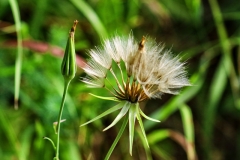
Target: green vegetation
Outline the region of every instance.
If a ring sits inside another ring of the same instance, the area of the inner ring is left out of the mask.
[[[60,160],[101,160],[108,156],[113,160],[133,160],[142,159],[153,160],[196,159],[213,160],[224,159],[240,159],[240,51],[240,3],[236,0],[224,1],[210,0],[206,1],[194,0],[109,0],[90,1],[78,0],[63,1],[53,0],[0,0],[0,160],[9,160],[13,159],[24,160],[43,160],[53,159],[55,152],[51,143],[42,137],[48,137],[55,141],[56,137],[52,123],[57,121],[64,88],[64,80],[61,73],[61,64],[70,29],[74,20],[79,20],[75,35],[76,58],[78,67],[75,77],[69,86],[62,118],[67,120],[61,123],[60,148]],[[187,63],[188,76],[193,86],[184,88],[178,96],[164,94],[161,99],[147,101],[140,105],[145,114],[152,118],[160,120],[162,123],[156,123],[143,119],[143,123],[151,150],[147,149],[140,125],[136,123],[132,152],[132,157],[129,153],[128,127],[123,131],[125,122],[124,118],[112,128],[104,132],[101,131],[112,122],[118,113],[114,112],[103,118],[85,126],[80,126],[117,104],[116,102],[103,100],[89,94],[90,93],[101,96],[111,96],[108,92],[100,89],[87,88],[78,78],[85,75],[81,69],[87,56],[86,51],[102,43],[103,39],[118,35],[127,35],[131,32],[140,41],[142,36],[151,37],[164,44]],[[117,144],[114,143],[114,138],[122,134]],[[112,144],[117,146],[112,152]]]

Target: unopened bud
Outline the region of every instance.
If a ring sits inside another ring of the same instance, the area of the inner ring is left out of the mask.
[[[75,76],[76,70],[77,70],[76,65],[75,47],[74,40],[74,35],[76,27],[76,26],[78,22],[79,21],[75,20],[70,32],[69,35],[65,51],[61,67],[62,76],[63,75],[65,80],[71,81]]]

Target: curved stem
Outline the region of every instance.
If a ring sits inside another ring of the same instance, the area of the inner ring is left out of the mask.
[[[49,141],[52,145],[55,150],[56,150],[56,147],[54,143],[51,139],[47,137],[43,137],[43,139],[45,139]]]
[[[57,137],[56,150],[56,154],[54,158],[54,160],[59,160],[59,147],[60,135],[60,131],[61,119],[63,110],[66,97],[66,95],[70,81],[71,80],[65,80],[64,86],[64,90],[62,100],[60,109],[57,123]]]

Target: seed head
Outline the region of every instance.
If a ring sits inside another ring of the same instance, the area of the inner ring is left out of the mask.
[[[174,57],[170,50],[166,50],[163,45],[159,44],[152,40],[144,37],[142,39],[138,44],[135,40],[131,33],[128,38],[124,38],[117,36],[109,40],[107,40],[103,43],[103,47],[98,47],[89,51],[90,59],[87,64],[83,69],[90,76],[81,80],[94,88],[106,87],[105,82],[107,78],[107,73],[110,72],[115,79],[117,88],[107,89],[110,90],[113,95],[120,100],[126,100],[134,103],[142,101],[146,99],[155,98],[160,98],[162,94],[166,93],[173,94],[178,94],[180,89],[185,86],[189,86],[190,84],[186,75],[184,64],[180,60],[178,56]],[[123,61],[125,65],[126,75],[123,75],[122,67],[119,63]],[[119,71],[113,70],[112,63],[117,63]],[[122,79],[117,78],[116,73],[121,72]]]
[[[174,57],[169,50],[165,50],[163,46],[150,39],[143,37],[139,43],[135,41],[131,34],[128,38],[124,38],[117,36],[104,42],[102,47],[98,47],[89,51],[90,59],[83,69],[89,75],[81,80],[90,86],[90,87],[107,89],[114,97],[107,97],[95,96],[104,99],[120,101],[118,105],[112,107],[103,113],[91,120],[81,125],[82,127],[115,111],[121,109],[119,113],[112,123],[102,131],[107,130],[112,127],[121,119],[125,117],[125,119],[122,126],[126,126],[127,119],[129,123],[129,151],[132,156],[132,148],[133,144],[135,119],[137,119],[147,145],[148,147],[148,143],[141,116],[151,121],[160,122],[158,120],[151,118],[144,114],[139,106],[139,102],[152,98],[160,98],[163,93],[177,94],[182,87],[190,85],[185,70],[184,63],[181,63],[178,56]],[[109,76],[113,77],[116,84],[110,84],[111,89],[104,84],[107,83],[111,83],[108,78]],[[117,73],[121,73],[121,77]],[[128,116],[125,116],[128,112]],[[114,65],[118,67],[113,67]]]

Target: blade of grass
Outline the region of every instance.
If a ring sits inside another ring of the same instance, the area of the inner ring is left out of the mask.
[[[231,57],[231,46],[223,20],[221,11],[217,1],[215,0],[209,0],[209,2],[217,30],[218,35],[219,37],[223,55],[216,72],[214,76],[213,83],[212,81],[210,92],[210,97],[208,107],[206,108],[204,121],[203,123],[205,143],[204,150],[205,156],[204,154],[204,159],[210,159],[210,152],[212,148],[213,130],[214,124],[214,120],[216,116],[216,109],[227,83],[227,76],[229,77],[230,81],[230,85],[232,90],[234,101],[235,107],[240,108],[239,104],[237,103],[240,98],[239,91],[240,86],[236,74]]]
[[[17,109],[18,109],[18,105],[19,97],[20,88],[21,72],[23,51],[22,42],[21,25],[20,17],[20,13],[18,7],[17,1],[15,0],[9,0],[10,5],[13,15],[16,27],[17,37],[17,54],[15,64],[15,85],[14,102],[14,108]]]
[[[204,112],[203,125],[204,143],[205,144],[204,147],[206,155],[204,156],[207,156],[203,159],[209,159],[210,154],[211,152],[213,135],[214,123],[216,115],[216,110],[219,102],[222,96],[227,83],[227,76],[226,71],[224,65],[222,65],[224,60],[223,56],[221,60],[219,63],[219,64],[212,81],[210,90],[209,101],[206,108]]]
[[[168,129],[163,129],[165,130],[158,130],[153,132],[148,135],[148,139],[149,143],[152,147],[153,144],[154,147],[152,148],[156,148],[155,146],[158,142],[163,140],[167,138],[170,138],[179,144],[186,152],[187,154],[187,146],[190,146],[191,145],[182,134],[176,131]],[[188,159],[191,160],[196,160],[194,159]]]
[[[191,18],[196,25],[199,25],[199,22],[201,22],[202,15],[202,11],[201,0],[185,0],[185,3],[189,11]]]
[[[33,14],[30,26],[31,30],[31,35],[35,38],[33,39],[38,39],[39,37],[39,35],[43,34],[40,31],[41,26],[43,23],[45,16],[47,12],[47,7],[51,5],[48,5],[49,0],[39,0],[41,1],[36,1],[36,5],[33,7],[35,7],[34,10],[34,14]]]
[[[226,29],[223,21],[223,17],[218,3],[216,0],[209,0],[209,2],[213,16],[217,30],[218,36],[219,36],[220,42],[222,49],[223,56],[225,60],[223,62],[224,67],[225,65],[225,69],[229,77],[232,91],[235,104],[235,106],[239,109],[240,109],[240,105],[236,102],[238,102],[240,98],[240,83],[238,80],[238,78],[236,72],[234,68],[232,59],[231,58],[231,47],[230,40],[228,37]]]
[[[124,11],[125,5],[119,5],[123,2],[120,0],[109,0],[107,1],[101,1],[96,8],[95,12],[97,12],[98,16],[102,18],[102,23],[104,23],[107,27],[108,34],[111,33],[115,32],[117,28],[121,26],[122,22],[124,21],[123,18]],[[107,9],[107,13],[106,11]],[[109,14],[110,13],[112,14]]]
[[[155,131],[154,131],[147,135],[147,137],[149,144],[156,144],[156,143],[165,139],[169,137],[169,130],[165,129],[160,129]]]
[[[103,24],[95,12],[85,1],[81,0],[71,0],[71,1],[79,11],[83,13],[83,14],[89,21],[96,31],[98,33],[99,37],[104,38],[106,38],[108,34],[107,35],[107,31]]]
[[[193,123],[192,114],[190,108],[185,104],[184,104],[180,107],[180,111],[182,119],[183,127],[185,136],[187,141],[188,141],[187,146],[187,152],[188,160],[196,160],[197,158],[195,150],[194,135],[194,127]]]

